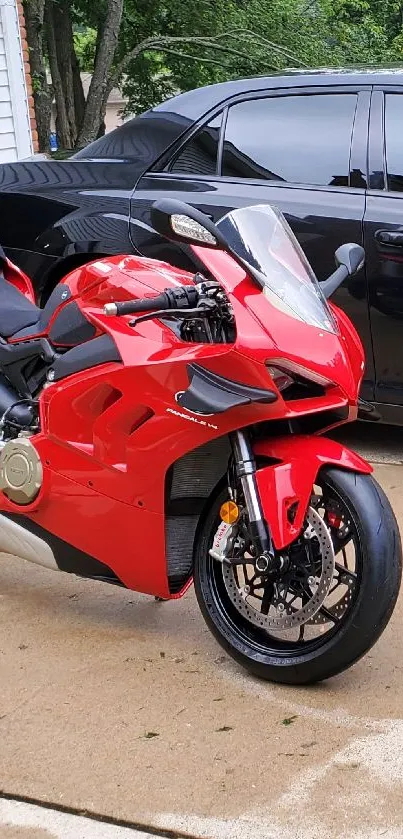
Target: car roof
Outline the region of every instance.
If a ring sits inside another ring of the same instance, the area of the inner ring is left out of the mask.
[[[269,75],[228,81],[208,86],[197,88],[168,99],[148,111],[133,118],[111,132],[100,138],[75,154],[70,160],[90,159],[94,160],[109,159],[130,161],[137,171],[137,175],[133,170],[134,182],[145,171],[194,123],[198,121],[223,102],[237,95],[291,87],[296,88],[380,84],[384,85],[403,84],[403,66],[392,68],[321,68],[312,70],[290,69]]]
[[[179,113],[187,118],[196,119],[211,108],[230,97],[250,92],[289,87],[295,87],[341,85],[403,84],[403,66],[389,67],[367,67],[349,68],[319,68],[306,70],[299,68],[292,68],[268,75],[227,81],[191,90],[169,99],[154,108],[153,111],[161,112],[166,111]]]

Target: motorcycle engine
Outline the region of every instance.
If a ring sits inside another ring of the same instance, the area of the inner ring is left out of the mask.
[[[20,505],[26,505],[33,502],[41,489],[43,478],[43,472],[41,460],[37,451],[28,438],[22,435],[5,443],[0,452],[0,489],[10,501]]]

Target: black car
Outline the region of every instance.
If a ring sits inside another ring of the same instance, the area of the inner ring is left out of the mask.
[[[215,221],[234,207],[269,202],[282,209],[320,279],[326,278],[333,269],[333,253],[342,242],[359,242],[366,250],[366,267],[336,293],[334,301],[345,309],[358,328],[365,346],[367,361],[362,397],[377,404],[385,422],[403,423],[403,70],[299,72],[224,83],[184,93],[121,126],[66,161],[31,161],[5,164],[0,167],[0,239],[9,257],[33,277],[39,299],[44,301],[63,273],[97,256],[133,251],[190,268],[189,254],[159,237],[151,228],[150,206],[157,197],[177,197],[204,211]]]

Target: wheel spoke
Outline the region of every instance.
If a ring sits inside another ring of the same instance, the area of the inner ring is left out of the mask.
[[[303,624],[300,626],[299,635],[297,641],[297,643],[303,643],[304,639],[305,628],[305,624]]]
[[[319,610],[320,613],[329,620],[330,620],[335,624],[339,622],[339,619],[334,616],[326,607],[322,606]]]
[[[346,536],[342,537],[338,537],[337,534],[332,534],[332,538],[334,551],[336,556],[341,551],[344,553],[346,547],[353,538],[353,535],[350,531]]]
[[[335,567],[340,573],[341,574],[346,575],[350,577],[355,580],[357,579],[357,575],[356,573],[351,571],[346,567],[337,562],[335,562]]]
[[[268,580],[264,587],[264,592],[262,600],[261,610],[261,614],[268,615],[268,614],[273,597],[274,593],[274,585],[272,581]]]

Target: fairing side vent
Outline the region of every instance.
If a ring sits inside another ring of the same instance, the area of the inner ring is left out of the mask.
[[[105,382],[99,382],[90,387],[83,382],[81,391],[71,401],[71,412],[63,418],[64,427],[58,426],[58,435],[68,441],[69,445],[94,458],[108,467],[124,472],[128,471],[128,462],[132,465],[135,461],[136,434],[140,429],[153,415],[153,411],[146,405],[133,405],[131,398],[124,396],[119,388]]]
[[[152,410],[144,405],[137,405],[129,410],[123,399],[121,405],[118,401],[95,422],[93,435],[94,443],[94,455],[108,465],[123,472],[128,471],[128,460],[132,463],[135,458],[136,432],[154,415]]]
[[[170,592],[175,593],[179,591],[192,573],[194,540],[200,517],[209,496],[226,472],[231,450],[228,436],[208,443],[184,456],[174,463],[167,473],[165,486],[166,540],[167,568]]]
[[[85,392],[74,400],[74,409],[83,419],[87,417],[93,422],[95,418],[103,413],[117,401],[122,395],[121,391],[111,385],[104,383],[99,383]]]
[[[98,383],[78,395],[72,400],[72,413],[69,419],[68,436],[70,444],[75,446],[91,456],[94,454],[94,428],[99,420],[118,403],[122,396],[120,390],[106,383]]]

